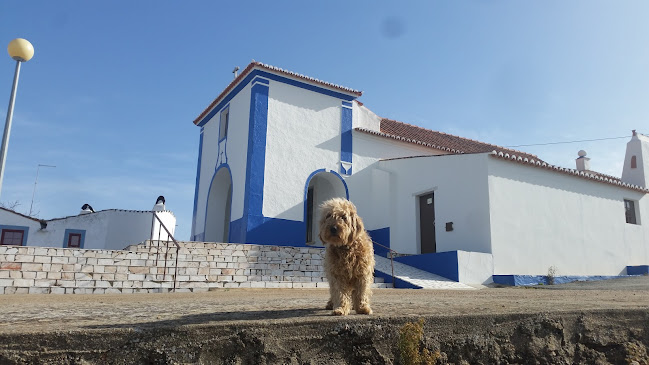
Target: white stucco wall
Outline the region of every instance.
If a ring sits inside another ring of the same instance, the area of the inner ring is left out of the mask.
[[[377,168],[378,160],[411,156],[434,155],[446,154],[446,152],[368,134],[361,132],[353,131],[353,164],[354,172],[352,176],[346,179],[350,193],[350,199],[356,203],[359,213],[364,220],[367,229],[371,230],[392,226],[391,216],[385,213],[389,210],[388,199],[384,197],[390,196],[392,191],[390,187],[391,179],[389,174]]]
[[[40,223],[36,221],[11,212],[0,209],[0,226],[11,226],[28,227],[27,238],[27,245],[30,245],[30,241],[34,239],[33,237],[40,228]]]
[[[415,254],[420,253],[419,228],[418,196],[434,191],[437,252],[460,250],[487,253],[491,252],[487,179],[487,154],[466,154],[411,158],[383,161],[378,163],[378,169],[389,172],[390,187],[389,202],[386,206],[385,213],[389,218],[391,229],[391,248],[401,253]],[[453,222],[453,231],[447,232],[445,228],[445,222]]]
[[[264,216],[299,221],[304,220],[304,193],[306,181],[310,174],[320,169],[339,171],[341,142],[340,138],[341,124],[341,99],[314,92],[271,80],[269,88],[269,97],[265,170],[264,199],[262,212]]]
[[[369,109],[363,105],[359,105],[357,102],[353,102],[353,128],[362,128],[367,129],[373,131],[380,132],[380,122],[382,118],[377,115]]]
[[[247,85],[229,101],[229,122],[226,146],[227,161],[232,175],[232,192],[231,221],[242,218],[243,214],[244,193],[247,157],[248,135],[250,109],[250,92],[251,86]],[[209,188],[215,173],[219,149],[219,131],[220,111],[209,121],[204,126],[199,185],[197,204],[196,224],[192,235],[205,232],[205,217]]]
[[[556,275],[615,275],[624,274],[626,265],[649,265],[649,232],[648,228],[649,198],[643,193],[552,171],[519,164],[490,157],[488,162],[492,253],[495,274],[546,275],[551,266],[556,267]],[[641,225],[626,224],[623,199],[637,200],[639,204]]]

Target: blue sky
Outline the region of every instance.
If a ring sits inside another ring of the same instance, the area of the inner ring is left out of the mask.
[[[38,164],[56,165],[57,168],[41,168],[33,208],[44,219],[77,214],[85,202],[97,209],[151,209],[158,195],[166,195],[167,207],[177,215],[177,238],[188,239],[191,225],[199,131],[191,122],[231,81],[233,66],[245,67],[252,59],[365,92],[359,100],[378,115],[433,129],[504,146],[629,136],[632,129],[649,134],[649,2],[645,1],[320,1],[27,1],[0,2],[0,43],[4,48],[15,37],[31,40],[36,56],[22,67],[0,202],[20,201],[17,211],[28,213]],[[518,147],[553,164],[573,168],[578,149],[586,149],[593,169],[619,177],[627,138],[594,142]],[[6,114],[15,62],[5,53],[0,58],[0,116]]]

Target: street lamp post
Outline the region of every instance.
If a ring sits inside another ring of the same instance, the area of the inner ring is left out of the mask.
[[[29,61],[33,57],[34,49],[30,42],[22,38],[18,38],[13,40],[9,43],[8,50],[9,55],[16,61],[16,65],[11,94],[7,114],[2,142],[0,149],[0,194],[1,192],[5,168],[5,164],[11,125],[15,100],[15,96],[20,72],[21,63]]]

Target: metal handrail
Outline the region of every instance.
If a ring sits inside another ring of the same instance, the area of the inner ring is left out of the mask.
[[[163,280],[167,279],[166,278],[167,270],[167,259],[169,252],[169,245],[170,239],[175,244],[176,248],[176,255],[174,271],[173,276],[173,291],[175,292],[176,288],[178,269],[178,262],[179,252],[180,246],[174,237],[167,228],[159,217],[155,211],[152,211],[153,215],[152,222],[151,235],[153,236],[155,220],[157,219],[160,225],[167,232],[166,249],[164,259],[165,260],[163,274]],[[156,256],[155,265],[157,268],[160,247],[160,243],[161,229],[158,229],[158,245],[156,248]]]
[[[389,256],[391,262],[391,266],[393,287],[397,286],[396,285],[395,282],[396,280],[394,274],[394,259],[395,255],[397,256],[401,256],[404,254],[401,254],[394,250],[377,242],[372,240],[372,243],[383,248],[388,250]]]

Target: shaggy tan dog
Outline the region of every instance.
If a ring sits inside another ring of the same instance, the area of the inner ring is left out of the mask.
[[[338,198],[334,198],[323,203],[320,208],[321,217],[319,237],[326,246],[324,266],[330,289],[330,299],[325,309],[333,309],[333,315],[348,315],[352,308],[359,314],[371,314],[370,301],[375,263],[372,242],[364,227],[362,220],[357,214],[355,206],[349,200]]]

